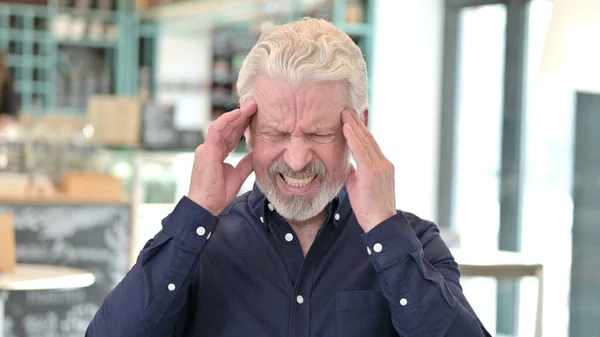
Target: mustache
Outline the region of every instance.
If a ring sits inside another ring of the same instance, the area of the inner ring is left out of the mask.
[[[289,177],[296,178],[304,178],[308,176],[316,175],[325,176],[327,172],[326,168],[323,162],[319,160],[313,160],[308,164],[300,171],[295,171],[281,159],[271,165],[268,170],[269,174],[272,176],[276,174],[281,174]]]

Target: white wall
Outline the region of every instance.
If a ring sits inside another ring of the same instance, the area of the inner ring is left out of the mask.
[[[441,95],[443,30],[443,0],[380,0],[375,2],[375,37],[373,55],[371,111],[371,129],[387,157],[394,163],[396,171],[396,191],[397,207],[435,221],[438,173],[439,112]]]
[[[165,31],[159,39],[158,52],[158,83],[176,83],[180,82],[202,84],[204,89],[192,92],[166,92],[159,89],[158,100],[167,103],[174,103],[176,108],[176,125],[183,129],[194,129],[205,128],[210,120],[210,91],[212,64],[211,41],[209,33],[204,34],[184,35]]]

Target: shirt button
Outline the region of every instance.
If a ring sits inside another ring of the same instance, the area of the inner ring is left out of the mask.
[[[206,239],[208,239],[206,240],[210,239],[212,232],[209,232]]]
[[[401,306],[405,306],[407,303],[407,299],[405,298],[401,298],[400,300],[400,304]]]
[[[272,211],[274,210],[274,208],[272,204],[270,202],[268,205],[269,210]]]
[[[334,216],[335,221],[336,220],[339,220],[340,218],[340,216],[337,212]]]
[[[300,295],[298,295],[296,299],[298,304],[302,304],[304,302],[304,298]]]
[[[265,218],[261,217],[260,218],[261,223],[264,223],[264,219]]]
[[[293,239],[293,235],[291,233],[287,233],[285,236],[285,240],[289,242],[291,242]]]
[[[367,251],[368,255],[371,255],[371,250],[368,246],[367,248]]]
[[[379,243],[377,243],[373,246],[373,250],[378,253],[382,251],[383,246]]]
[[[204,235],[206,231],[204,227],[200,226],[201,227],[198,227],[196,231],[197,235],[202,236]]]
[[[168,290],[170,291],[174,291],[176,287],[173,283],[170,283],[168,286]]]

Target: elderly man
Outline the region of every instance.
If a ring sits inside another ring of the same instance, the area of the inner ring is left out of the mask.
[[[189,194],[181,199],[169,216],[163,220],[162,229],[143,249],[135,266],[108,296],[88,328],[87,336],[99,337],[168,336],[252,337],[311,336],[335,337],[372,336],[489,336],[462,293],[457,265],[433,223],[395,209],[394,170],[367,129],[367,71],[361,52],[349,37],[325,20],[304,19],[276,27],[264,33],[245,59],[238,81],[241,108],[224,114],[211,125],[205,142],[196,149]],[[250,153],[235,167],[223,162],[245,132]],[[242,184],[253,170],[256,175],[256,186],[251,192],[237,196]],[[350,163],[350,154],[355,159],[356,167]]]

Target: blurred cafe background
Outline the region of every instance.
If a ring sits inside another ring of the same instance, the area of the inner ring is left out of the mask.
[[[122,279],[146,241],[160,230],[160,221],[187,192],[194,149],[203,142],[208,125],[222,114],[237,107],[236,77],[245,56],[260,34],[274,25],[307,16],[325,18],[349,34],[360,47],[368,63],[370,90],[370,129],[388,158],[395,164],[397,207],[436,222],[460,265],[464,292],[487,329],[496,336],[600,337],[600,132],[600,0],[1,0],[0,9],[0,293],[0,337],[81,337],[106,294]],[[227,160],[235,164],[247,152],[243,139]],[[32,282],[15,280],[27,270],[50,277]],[[252,189],[252,175],[239,193]]]

